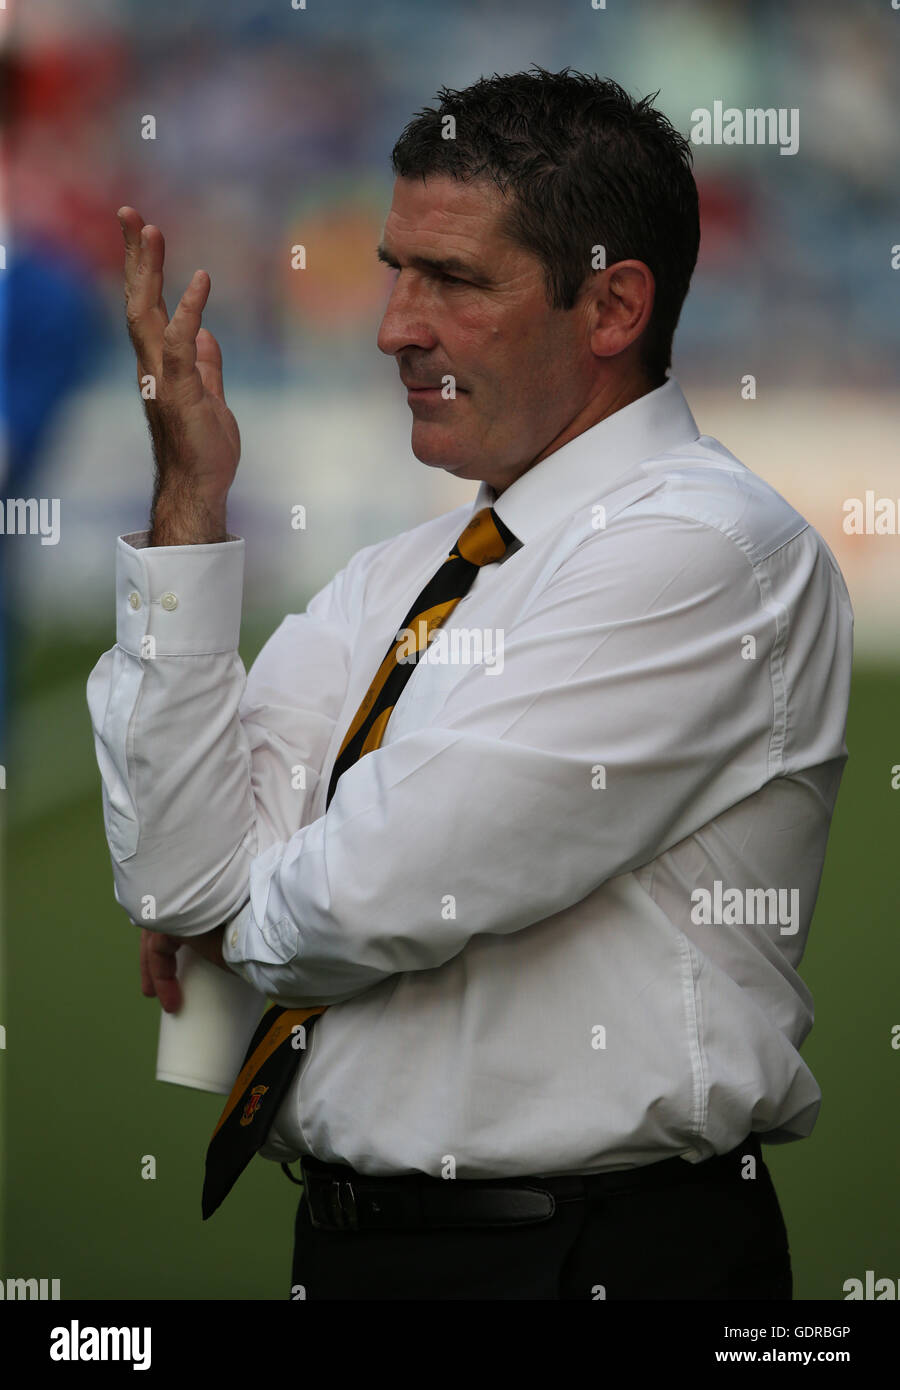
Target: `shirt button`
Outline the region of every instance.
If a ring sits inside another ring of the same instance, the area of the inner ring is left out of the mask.
[[[232,931],[230,935],[230,944],[232,947],[236,947],[238,943],[238,931],[235,927]]]
[[[128,601],[133,610],[137,610],[141,605],[141,599],[139,593],[136,591],[132,591],[128,597]]]
[[[177,596],[171,592],[167,592],[161,596],[161,604],[164,609],[168,611],[174,610],[178,604]]]

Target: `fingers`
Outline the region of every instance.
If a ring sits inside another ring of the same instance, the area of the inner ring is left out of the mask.
[[[126,251],[125,288],[127,326],[136,355],[139,385],[147,374],[157,377],[162,374],[166,381],[176,386],[193,381],[195,368],[204,389],[224,400],[221,351],[214,337],[201,327],[203,312],[212,286],[207,271],[196,270],[170,321],[163,295],[164,238],[160,228],[144,222],[139,212],[125,204],[117,213],[123,233]]]
[[[126,301],[128,297],[130,284],[133,278],[140,252],[140,232],[144,220],[131,208],[124,206],[118,210],[117,216],[121,225],[125,246],[125,279]]]
[[[142,992],[147,993],[143,988],[145,959],[151,995],[158,997],[165,1012],[176,1012],[180,1007],[182,998],[180,987],[176,977],[177,967],[176,954],[182,942],[162,933],[144,930],[141,952],[142,976]]]
[[[149,961],[149,938],[151,934],[145,929],[141,932],[140,947],[140,969],[142,994],[146,997],[155,997],[156,992],[150,972]]]
[[[194,274],[162,336],[162,369],[164,378],[176,385],[189,381],[193,376],[198,357],[197,337],[201,329],[202,313],[208,298],[211,285],[210,278],[206,271],[198,270]]]
[[[201,328],[196,339],[196,366],[206,390],[225,402],[222,371],[222,354],[218,342],[208,329]]]
[[[125,243],[125,282],[126,322],[139,361],[149,366],[159,361],[163,331],[169,320],[163,294],[163,267],[165,251],[164,237],[160,229],[149,224],[144,225],[141,215],[127,205],[117,211]]]

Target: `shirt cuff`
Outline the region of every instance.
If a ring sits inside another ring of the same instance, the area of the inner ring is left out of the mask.
[[[213,654],[238,650],[243,584],[245,541],[231,534],[221,543],[151,547],[147,543],[149,531],[121,535],[117,540],[116,573],[117,646],[137,657]]]
[[[305,1007],[307,1001],[298,997],[296,989],[305,987],[297,977],[295,962],[301,948],[300,933],[287,916],[271,922],[264,917],[258,922],[254,916],[252,897],[227,924],[223,934],[222,955],[228,966],[258,990],[278,1002],[291,997],[291,1007]],[[287,846],[281,843],[274,845],[255,861],[257,866],[267,856],[275,857],[283,853]],[[310,1002],[319,1002],[315,996]]]
[[[229,968],[251,985],[259,988],[257,974],[247,963],[245,953],[247,941],[248,926],[252,918],[252,908],[249,900],[240,911],[226,924],[221,943],[222,955]]]

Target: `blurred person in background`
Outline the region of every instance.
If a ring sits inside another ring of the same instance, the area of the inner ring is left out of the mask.
[[[99,80],[110,67],[108,49],[97,44],[69,55],[52,48],[32,54],[5,53],[2,57],[3,120],[9,197],[15,220],[0,292],[0,420],[4,449],[3,499],[34,497],[41,489],[41,464],[48,439],[73,391],[90,381],[101,358],[106,334],[99,283],[103,262],[102,246],[109,239],[96,231],[108,219],[108,198],[91,198],[97,189],[71,178],[71,144],[86,136],[85,107],[109,97],[109,86]],[[6,754],[6,696],[15,679],[20,640],[9,597],[16,555],[7,530],[0,553],[0,761]],[[68,141],[55,138],[58,126],[68,133]],[[54,177],[47,178],[47,160],[55,167]],[[74,82],[76,71],[85,85]]]

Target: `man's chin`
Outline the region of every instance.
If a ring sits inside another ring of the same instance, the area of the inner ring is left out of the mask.
[[[418,430],[414,425],[412,433],[411,446],[414,456],[422,463],[429,467],[440,468],[460,477],[475,477],[475,460],[457,445],[451,441],[428,438],[429,431]]]

